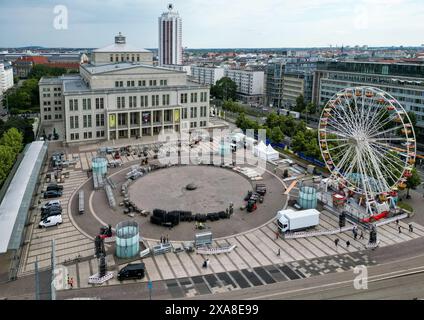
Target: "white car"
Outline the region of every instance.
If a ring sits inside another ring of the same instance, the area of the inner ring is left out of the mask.
[[[58,216],[52,216],[48,217],[39,223],[39,227],[42,228],[44,227],[45,228],[53,226],[56,226],[62,223],[62,216],[60,215],[56,215]]]
[[[46,209],[52,206],[61,206],[60,200],[51,200],[49,201],[43,205],[42,210]]]

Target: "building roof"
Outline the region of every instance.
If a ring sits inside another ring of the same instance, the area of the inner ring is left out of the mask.
[[[27,62],[31,62],[35,64],[47,64],[48,62],[48,58],[44,56],[23,56],[25,57],[21,57],[14,62],[17,63],[22,61]]]
[[[4,253],[11,249],[18,249],[21,243],[23,232],[27,218],[28,211],[31,205],[33,195],[44,158],[47,152],[47,144],[42,141],[37,141],[30,144],[26,150],[23,158],[13,178],[8,187],[4,197],[0,205],[0,253]]]
[[[119,52],[125,53],[129,52],[138,53],[151,53],[151,51],[144,49],[135,47],[131,45],[124,43],[115,43],[105,47],[93,50],[94,53],[121,53]]]
[[[76,74],[70,75],[72,74],[68,75],[63,75],[59,77],[42,77],[39,81],[39,85],[59,85],[63,83],[63,81],[68,80],[72,80],[81,79],[80,75]]]
[[[91,64],[83,64],[82,66],[85,70],[91,74],[98,74],[121,70],[127,70],[141,67],[150,69],[167,71],[177,73],[185,73],[184,71],[176,70],[168,68],[160,67],[149,65],[132,62],[133,63],[127,62],[120,63],[114,63],[97,65]]]

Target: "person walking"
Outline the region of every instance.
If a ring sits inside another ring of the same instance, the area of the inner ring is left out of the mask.
[[[397,219],[396,222],[397,225],[399,225],[399,219]]]
[[[401,226],[398,226],[398,230],[399,234],[402,233]]]
[[[350,244],[350,243],[349,239],[346,243],[346,247],[349,248]]]
[[[167,235],[166,238],[166,243],[169,243],[169,235]]]
[[[362,229],[360,235],[359,239],[362,240],[364,239],[364,234]]]
[[[281,250],[279,247],[277,254],[277,256],[280,256]]]
[[[409,225],[409,232],[413,232],[413,226],[411,222]]]
[[[277,230],[275,234],[276,234],[276,240],[280,239],[279,238],[279,231]]]
[[[334,241],[336,247],[338,247],[339,240],[337,237]]]

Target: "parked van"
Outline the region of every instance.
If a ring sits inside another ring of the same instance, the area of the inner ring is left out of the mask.
[[[39,227],[42,228],[44,227],[45,228],[53,226],[56,226],[62,223],[62,216],[60,215],[54,215],[56,216],[52,216],[45,219],[39,223]]]
[[[138,263],[134,264],[128,264],[128,265],[124,267],[118,272],[117,277],[119,281],[130,279],[142,279],[145,275],[145,264],[143,263]]]

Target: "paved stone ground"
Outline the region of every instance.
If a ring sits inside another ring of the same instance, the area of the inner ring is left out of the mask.
[[[185,253],[172,253],[143,259],[147,270],[147,277],[134,283],[151,280],[157,282],[170,281],[169,288],[175,288],[174,296],[184,297],[208,293],[219,290],[229,290],[246,286],[259,285],[299,277],[305,277],[342,270],[351,266],[350,261],[368,264],[374,262],[361,255],[368,240],[354,240],[351,233],[302,239],[275,240],[276,226],[272,221],[244,233],[228,236],[214,241],[214,246],[233,244],[238,246],[233,252],[209,257],[211,261],[210,268],[206,269],[200,268],[206,256]],[[77,280],[75,287],[80,288],[93,287],[87,283],[88,276],[97,271],[97,260],[91,257],[93,252],[93,243],[78,230],[80,222],[77,221],[77,228],[71,222],[64,218],[65,223],[57,228],[42,230],[34,229],[31,234],[31,242],[25,252],[25,261],[22,265],[21,275],[32,271],[33,261],[36,255],[46,266],[50,257],[49,247],[51,238],[56,238],[61,246],[57,248],[59,264],[80,254],[84,255],[88,259],[67,266],[69,275]],[[408,220],[400,222],[403,232],[399,233],[395,223],[379,227],[378,232],[381,248],[404,242],[424,236],[424,227],[416,222]],[[79,187],[86,177],[85,173],[81,169],[88,168],[91,158],[96,156],[95,152],[70,153],[67,158],[80,157],[75,169],[71,171],[71,177],[65,183],[65,192],[62,201],[68,201],[71,194]],[[321,217],[321,227],[331,229],[338,228],[337,218],[324,210]],[[116,271],[124,265],[117,265],[113,255],[107,255],[109,269]],[[124,159],[125,164],[139,159],[132,155]],[[407,223],[412,222],[415,228],[414,233],[409,233]],[[115,285],[120,283],[114,278],[103,285]],[[158,243],[154,240],[149,240],[145,243],[150,247]],[[334,247],[334,241],[338,237],[340,241],[339,247]],[[346,247],[346,240],[351,241],[351,247]],[[280,255],[276,254],[280,248]],[[95,227],[97,231],[100,224]]]
[[[164,209],[168,211],[175,210],[189,210],[195,213],[203,213],[225,211],[231,201],[236,209],[243,205],[243,200],[248,190],[252,190],[252,184],[244,177],[234,172],[217,167],[207,166],[182,166],[164,169],[151,173],[144,177],[140,178],[131,185],[129,189],[129,196],[140,208],[144,208],[150,211],[156,208]],[[196,190],[186,190],[186,185],[194,182],[196,186]]]

